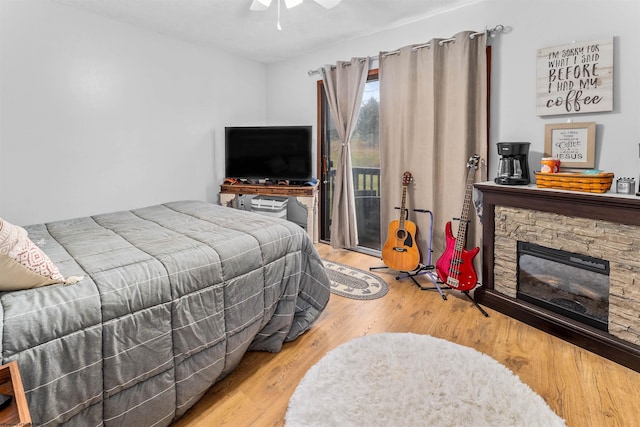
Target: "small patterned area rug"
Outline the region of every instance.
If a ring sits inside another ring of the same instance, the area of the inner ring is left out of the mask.
[[[332,261],[323,260],[324,265],[331,282],[331,293],[348,298],[363,300],[368,300],[380,298],[388,293],[388,285],[383,279],[376,275],[365,271]]]

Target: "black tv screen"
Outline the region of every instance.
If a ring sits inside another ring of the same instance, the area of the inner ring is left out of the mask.
[[[263,126],[261,127],[225,127],[225,174],[227,178],[244,179],[254,180],[259,179],[271,180],[308,181],[312,178],[312,126]]]

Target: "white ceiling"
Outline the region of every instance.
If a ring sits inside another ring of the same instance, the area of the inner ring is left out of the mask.
[[[281,8],[281,32],[276,29],[278,0],[274,0],[267,11],[249,11],[252,0],[51,0],[57,3],[84,10],[180,39],[228,51],[243,57],[265,63],[273,62],[297,56],[350,39],[378,32],[448,10],[484,0],[345,0],[329,11],[312,0],[306,0],[300,5],[291,9],[286,9],[283,2]]]

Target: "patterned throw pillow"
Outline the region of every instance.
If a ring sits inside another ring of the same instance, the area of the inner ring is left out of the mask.
[[[5,291],[32,288],[57,283],[64,283],[65,279],[56,266],[43,251],[30,240],[25,229],[4,221],[0,217],[0,291]]]

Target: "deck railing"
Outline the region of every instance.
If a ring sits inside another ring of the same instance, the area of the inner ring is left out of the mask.
[[[375,196],[380,197],[380,167],[353,167],[352,170],[354,186],[356,197],[361,196]],[[334,188],[336,170],[333,168],[330,172],[331,188]]]
[[[381,245],[380,238],[380,225],[379,221],[380,211],[380,167],[352,167],[356,204],[356,213],[358,220],[358,233],[361,246],[377,250],[380,250]],[[331,189],[335,188],[335,168],[330,171]]]

